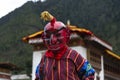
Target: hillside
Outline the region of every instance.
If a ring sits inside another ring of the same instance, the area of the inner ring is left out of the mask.
[[[0,19],[0,56],[0,62],[11,62],[25,69],[23,72],[26,70],[29,73],[28,71],[30,71],[32,60],[32,46],[29,45],[24,43],[21,41],[22,37],[26,36],[42,29],[44,28],[45,22],[42,21],[39,16],[42,11],[47,10],[55,16],[56,16],[57,19],[63,21],[65,24],[69,18],[69,21],[70,19],[72,25],[74,25],[85,28],[91,30],[91,31],[102,39],[105,40],[111,44],[112,44],[114,52],[120,55],[120,36],[119,38],[120,32],[120,28],[119,30],[120,22],[120,0],[75,0],[46,0],[48,1],[41,3],[43,2],[37,1],[39,2],[34,2],[30,1],[26,3],[22,6],[16,9]]]

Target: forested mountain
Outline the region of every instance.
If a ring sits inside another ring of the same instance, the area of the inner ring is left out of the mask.
[[[120,36],[119,38],[120,32],[120,28],[119,30],[120,22],[120,0],[47,0],[44,2],[40,2],[42,1],[35,2],[29,1],[22,6],[16,9],[0,19],[0,62],[11,62],[25,69],[23,72],[24,74],[25,72],[24,71],[30,71],[32,61],[32,46],[29,45],[22,42],[21,39],[25,36],[29,35],[43,29],[45,22],[43,22],[40,18],[40,13],[45,10],[47,10],[59,20],[63,21],[65,23],[68,21],[66,20],[70,20],[71,24],[74,25],[88,29],[98,36],[102,39],[105,40],[110,43],[113,47],[113,51],[119,55],[120,55]]]

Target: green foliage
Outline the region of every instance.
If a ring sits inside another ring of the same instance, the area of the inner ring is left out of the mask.
[[[120,56],[120,36],[119,38],[120,32],[120,28],[119,30],[120,22],[120,0],[46,0],[46,2],[39,2],[41,1],[35,2],[29,1],[22,6],[16,9],[7,15],[1,18],[0,21],[0,61],[3,62],[11,62],[23,68],[23,72],[22,70],[21,73],[27,73],[28,75],[31,73],[32,53],[32,46],[29,45],[22,42],[21,39],[25,36],[27,36],[44,28],[45,22],[43,22],[40,18],[40,13],[45,10],[47,10],[52,14],[59,20],[63,21],[65,24],[69,18],[72,25],[75,25],[81,27],[86,28],[90,30],[96,34],[96,35],[112,44],[114,52],[119,54]]]

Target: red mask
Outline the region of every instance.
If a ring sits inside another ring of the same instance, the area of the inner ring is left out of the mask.
[[[44,29],[43,40],[48,49],[49,50],[50,50],[54,51],[59,50],[64,47],[65,47],[67,42],[68,42],[69,38],[69,31],[63,23],[61,22],[56,21],[54,24],[54,26],[53,26],[49,23],[46,25]]]

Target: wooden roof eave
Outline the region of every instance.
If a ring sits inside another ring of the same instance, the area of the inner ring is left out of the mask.
[[[39,31],[35,33],[28,36],[22,38],[22,39],[23,42],[27,42],[28,44],[29,39],[35,38],[35,37],[39,35],[40,37],[42,35],[43,31],[42,29],[41,31]]]
[[[88,30],[83,28],[79,28],[75,26],[70,26],[67,28],[69,28],[71,32],[76,32],[77,33],[81,36],[93,36],[93,33],[92,32]]]
[[[0,68],[3,68],[11,70],[19,70],[21,69],[17,66],[11,63],[3,63],[1,62],[0,64]]]
[[[115,53],[114,53],[110,50],[106,49],[105,51],[110,55],[119,60],[120,60],[120,56]]]
[[[86,29],[82,28],[78,28],[75,26],[70,26],[68,27],[73,34],[74,32],[79,34],[77,35],[84,36],[92,36],[94,34],[92,32]],[[22,38],[23,43],[24,42],[27,42],[28,44],[29,39],[35,38],[35,37],[39,35],[41,38],[41,36],[43,32],[43,30],[42,30],[40,31],[39,31],[35,33],[28,36]]]

